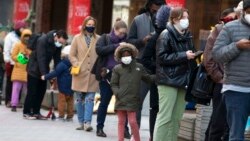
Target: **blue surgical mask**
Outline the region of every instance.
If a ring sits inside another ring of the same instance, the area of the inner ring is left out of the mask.
[[[94,26],[86,26],[85,29],[87,32],[92,33],[94,32],[95,28]]]
[[[62,44],[60,42],[56,41],[55,44],[56,47],[62,47]]]

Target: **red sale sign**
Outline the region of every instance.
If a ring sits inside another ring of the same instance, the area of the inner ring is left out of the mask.
[[[15,0],[14,3],[14,9],[13,18],[13,22],[20,21],[20,20],[24,20],[27,16],[28,15],[30,6],[31,0]]]
[[[166,0],[167,5],[169,5],[171,7],[185,7],[185,0]]]
[[[90,15],[91,0],[69,0],[69,10],[68,17],[67,30],[69,34],[74,35],[79,33],[81,28],[81,26],[83,22],[84,18]]]

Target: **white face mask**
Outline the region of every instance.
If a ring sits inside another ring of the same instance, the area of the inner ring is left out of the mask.
[[[121,62],[127,65],[131,63],[132,59],[132,57],[130,56],[125,56],[127,57],[122,57],[121,60]]]
[[[56,47],[62,47],[62,44],[60,42],[56,41],[55,44]]]
[[[245,17],[245,19],[250,25],[250,14],[245,14],[244,19]]]
[[[189,26],[189,19],[181,19],[179,25],[180,23],[180,27],[183,28],[180,30],[187,29]]]

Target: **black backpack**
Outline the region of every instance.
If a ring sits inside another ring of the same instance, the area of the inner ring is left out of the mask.
[[[42,33],[34,33],[36,34],[32,34],[29,39],[28,42],[27,46],[31,51],[32,49],[32,51],[36,49],[37,41],[39,38],[40,37],[44,34]]]

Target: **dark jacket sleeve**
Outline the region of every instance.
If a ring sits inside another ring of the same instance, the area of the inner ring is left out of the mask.
[[[135,20],[133,20],[133,21],[130,28],[128,35],[128,39],[127,42],[132,44],[136,46],[138,49],[144,47],[144,44],[142,39],[138,39],[137,32],[137,26]]]
[[[156,65],[155,54],[156,56],[155,52],[156,54],[156,43],[159,36],[158,32],[157,34],[156,32],[149,40],[145,47],[144,51],[142,55],[142,63],[144,66],[146,68],[152,72],[153,73],[155,73]]]
[[[62,72],[66,69],[68,68],[62,63],[60,63],[56,66],[55,70],[45,75],[45,80],[49,80],[59,76],[59,74],[60,76]]]
[[[108,36],[107,34],[103,34],[98,40],[96,44],[96,52],[98,55],[99,56],[106,56],[110,54],[110,53],[114,53],[115,49],[117,48],[119,44],[111,44],[107,43],[109,42],[108,40],[110,39],[106,36]]]
[[[203,54],[204,59],[203,62],[206,69],[211,78],[216,82],[220,82],[223,78],[223,74],[222,70],[223,71],[220,67],[221,64],[218,63],[213,60],[212,55],[212,50],[214,46],[214,44],[218,35],[219,30],[218,32],[217,28],[214,28],[216,29],[212,31],[209,36],[207,40],[206,47],[205,45],[204,56]]]
[[[139,67],[142,69],[142,80],[146,82],[147,83],[151,83],[155,82],[155,75],[150,75],[143,66]]]
[[[47,44],[47,40],[46,36],[42,36],[44,37],[38,39],[37,43],[36,52],[37,55],[36,55],[39,69],[41,73],[41,75],[46,75],[44,74],[48,73],[49,70],[47,70],[46,63],[46,47],[48,46]]]
[[[165,33],[162,33],[157,41],[157,49],[158,47],[157,55],[159,59],[159,63],[162,65],[176,65],[181,63],[185,63],[188,62],[187,56],[185,51],[179,52],[173,52],[172,49],[173,48],[170,43],[170,40],[168,31],[162,31]]]
[[[61,60],[61,52],[62,48],[56,48],[56,50],[54,54],[53,55],[54,67],[55,69],[57,65]]]
[[[111,83],[110,84],[114,95],[117,95],[119,90],[119,74],[117,70],[117,67],[114,67],[112,72]]]

